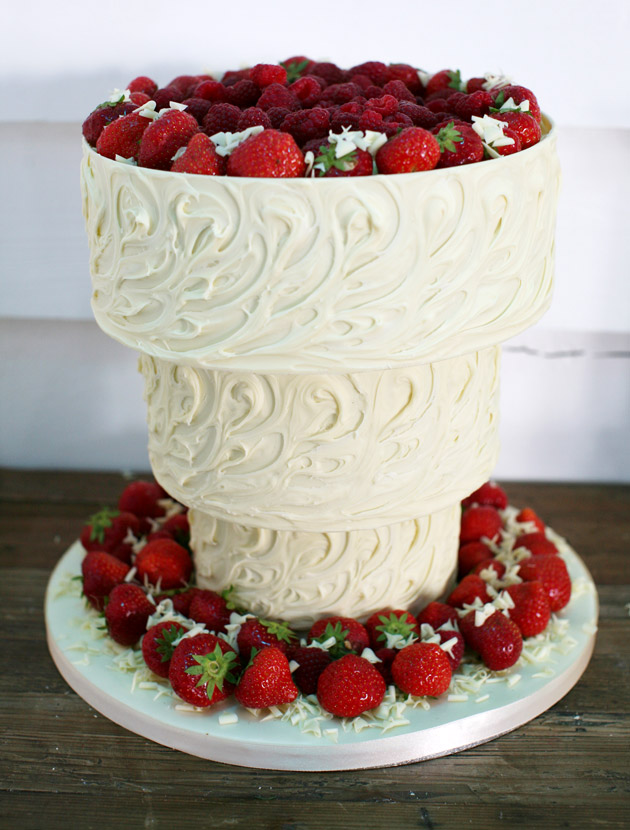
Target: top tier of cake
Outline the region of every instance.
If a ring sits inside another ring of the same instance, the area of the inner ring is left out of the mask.
[[[374,371],[437,361],[484,349],[512,336],[534,323],[549,306],[552,280],[555,214],[559,180],[555,133],[546,119],[542,142],[522,152],[481,163],[411,174],[331,179],[256,179],[201,176],[139,168],[104,158],[84,144],[82,185],[91,256],[94,313],[102,330],[121,342],[157,358],[206,368],[287,373]]]

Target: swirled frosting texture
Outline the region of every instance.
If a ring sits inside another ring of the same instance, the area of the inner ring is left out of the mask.
[[[410,174],[343,179],[254,179],[198,176],[137,168],[106,159],[85,145],[82,172],[84,210],[90,246],[94,313],[101,328],[119,341],[154,356],[180,363],[235,370],[321,373],[375,370],[437,361],[493,346],[535,322],[548,307],[552,281],[554,227],[559,177],[554,132],[534,147],[512,156],[456,168]]]
[[[198,369],[144,356],[140,359],[148,408],[149,452],[156,479],[178,500],[223,519],[272,529],[341,530],[378,527],[435,512],[464,498],[488,477],[498,456],[498,401],[500,346],[438,363],[379,372],[285,375]]]
[[[458,504],[419,520],[412,520],[378,529],[328,533],[280,531],[249,527],[219,520],[194,509],[189,512],[192,545],[196,552],[197,581],[201,587],[218,590],[234,585],[236,599],[256,615],[286,619],[298,628],[310,626],[315,620],[330,614],[363,618],[378,609],[386,607],[419,609],[448,590],[456,567],[460,509]]]

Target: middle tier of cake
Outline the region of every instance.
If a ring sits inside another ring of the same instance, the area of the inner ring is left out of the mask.
[[[373,372],[288,375],[215,370],[179,365],[145,355],[140,358],[148,410],[149,454],[155,477],[168,492],[190,507],[229,522],[281,531],[346,531],[377,528],[433,514],[457,503],[487,479],[497,460],[500,346],[435,363]]]

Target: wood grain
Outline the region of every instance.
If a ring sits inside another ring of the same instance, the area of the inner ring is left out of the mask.
[[[85,517],[104,504],[114,504],[125,480],[112,474],[31,472],[3,470],[0,475],[0,636],[3,644],[0,659],[0,827],[45,828],[171,828],[181,826],[275,830],[377,830],[381,828],[496,828],[537,826],[543,828],[626,828],[630,823],[630,621],[625,605],[630,599],[627,559],[630,539],[630,487],[595,485],[506,484],[512,503],[532,506],[579,551],[598,583],[602,615],[594,656],[581,681],[563,700],[524,727],[491,742],[456,755],[409,766],[353,772],[303,773],[251,770],[209,762],[172,751],[123,730],[94,711],[66,686],[47,653],[43,617],[43,597],[51,567],[77,534]]]

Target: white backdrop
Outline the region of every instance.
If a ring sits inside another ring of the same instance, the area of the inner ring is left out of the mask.
[[[541,104],[558,123],[564,180],[559,213],[555,304],[543,320],[505,348],[502,381],[502,455],[496,475],[506,478],[630,480],[630,370],[629,191],[630,104],[622,62],[630,17],[630,4],[622,0],[513,3],[493,0],[476,9],[461,0],[445,4],[363,2],[319,12],[317,4],[304,6],[246,0],[220,7],[203,2],[109,2],[106,11],[63,0],[55,3],[25,2],[3,12],[0,39],[0,186],[0,340],[3,358],[0,370],[1,465],[127,469],[148,466],[141,387],[133,353],[108,340],[91,321],[87,248],[80,212],[78,173],[80,122],[115,87],[121,87],[136,74],[149,74],[164,84],[171,76],[305,54],[348,66],[369,59],[410,62],[429,70],[460,67],[465,77],[500,68],[537,92]]]

